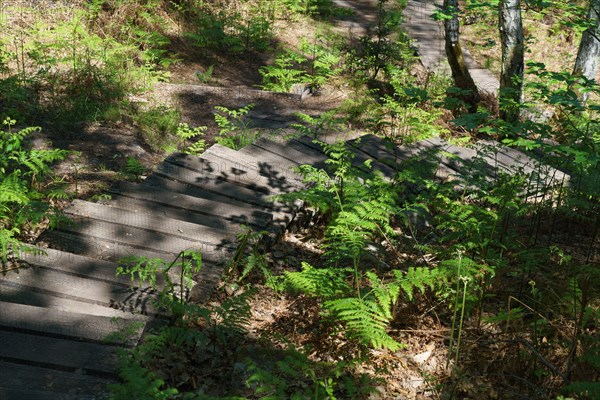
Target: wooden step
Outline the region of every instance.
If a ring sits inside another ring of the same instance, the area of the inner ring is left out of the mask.
[[[231,197],[226,196],[210,191],[205,190],[201,187],[174,180],[157,174],[152,174],[143,182],[141,186],[146,187],[158,188],[161,191],[174,192],[221,203],[230,204],[239,208],[246,208],[255,209],[263,212],[269,214],[272,210],[276,208],[273,203],[269,202],[263,205],[255,205],[244,202]]]
[[[253,145],[267,151],[282,157],[296,164],[308,164],[313,166],[316,168],[324,168],[327,157],[324,154],[306,146],[299,146],[297,142],[293,141],[282,143],[264,138],[259,138]]]
[[[6,273],[0,280],[0,300],[6,302],[15,302],[39,307],[52,306],[62,311],[92,314],[111,317],[117,315],[121,317],[128,317],[128,314],[114,313],[113,309],[139,314],[158,313],[152,303],[156,298],[155,293],[147,285],[140,288],[131,286],[126,286],[65,273],[59,270],[40,267],[23,267],[17,270]]]
[[[79,370],[72,372],[4,361],[0,360],[0,399],[7,400],[98,400],[107,398],[106,394],[108,390],[107,385],[116,383],[116,380],[87,375],[83,371]]]
[[[200,237],[191,237],[187,239],[158,232],[134,227],[123,224],[90,219],[76,216],[71,218],[74,223],[60,227],[60,231],[107,242],[113,242],[133,249],[148,250],[158,253],[176,255],[183,250],[200,251],[208,258],[212,260],[225,256],[235,246],[233,235],[220,235],[221,231],[217,232],[208,232]]]
[[[117,347],[95,343],[77,341],[4,330],[0,330],[0,343],[4,343],[0,348],[0,360],[74,372],[80,370],[87,374],[102,377],[115,378],[118,364]]]
[[[256,218],[249,218],[245,215],[239,217],[234,215],[232,219],[225,221],[235,227],[237,232],[240,224],[255,226],[258,229],[265,229],[270,225],[271,219],[275,222],[286,220],[289,216],[288,214],[293,212],[292,208],[285,204],[275,201],[270,201],[262,205],[258,205],[237,200],[235,198],[227,197],[217,193],[207,191],[202,188],[179,182],[154,174],[147,178],[142,185],[144,187],[158,188],[156,192],[163,191],[178,193],[226,204],[230,204],[239,208],[247,210],[249,215],[256,215]],[[219,217],[223,215],[221,212],[217,212]],[[264,214],[264,219],[258,217]],[[172,218],[179,219],[177,217]]]
[[[218,219],[224,219],[234,224],[248,224],[263,228],[269,226],[273,218],[272,214],[260,206],[244,204],[245,207],[222,202],[220,196],[210,192],[204,191],[202,198],[174,191],[165,191],[164,187],[145,184],[120,183],[118,187],[111,188],[110,191],[118,195],[147,203],[153,213],[157,209],[161,210],[165,207],[198,214],[197,219],[201,219],[203,215],[207,216],[205,223],[208,227],[219,224]],[[122,198],[117,198],[113,204],[123,207],[128,203]],[[233,233],[238,232],[234,229]]]
[[[48,307],[39,307],[15,303],[0,301],[0,329],[29,333],[37,335],[105,344],[116,344],[130,347],[136,345],[140,338],[145,324],[146,318],[131,315],[131,318],[119,318],[93,315],[82,313],[68,312]]]
[[[110,261],[116,263],[125,258],[132,256],[138,256],[150,258],[160,258],[169,262],[174,260],[176,256],[172,254],[133,247],[129,245],[120,243],[114,240],[106,240],[99,238],[90,237],[62,231],[55,230],[43,232],[37,241],[48,247],[97,259]]]
[[[74,200],[70,206],[64,210],[66,214],[71,216],[74,220],[83,224],[90,223],[93,225],[97,221],[137,228],[160,234],[169,237],[173,237],[210,244],[222,244],[224,239],[233,237],[232,233],[205,225],[196,224],[180,220],[168,218],[152,213],[141,211],[131,210],[78,200]]]
[[[217,179],[217,177],[207,174],[201,176],[195,171],[169,163],[162,163],[156,168],[155,173],[161,176],[200,188],[213,193],[231,198],[235,200],[260,206],[267,206],[271,202],[267,194],[257,187],[253,187],[241,185]]]
[[[302,164],[300,160],[295,160],[293,161],[284,156],[272,152],[253,144],[252,144],[243,148],[239,152],[250,156],[260,160],[259,163],[259,168],[268,174],[271,170],[275,171],[288,180],[293,183],[294,186],[301,186],[303,185],[301,176],[295,169]]]
[[[505,146],[497,142],[489,140],[481,140],[474,144],[473,148],[481,154],[488,162],[492,166],[497,170],[510,173],[522,172],[529,176],[531,181],[541,180],[541,182],[554,187],[567,185],[569,181],[569,175],[542,162],[516,149]]]
[[[177,153],[170,156],[167,161],[174,164],[197,172],[202,175],[208,172],[215,177],[215,179],[241,185],[263,192],[267,195],[281,193],[281,184],[274,185],[270,178],[260,174],[259,161],[247,163],[242,163],[239,157],[239,152],[234,152],[237,157],[234,159],[224,158],[211,151],[215,145],[200,157],[189,156],[185,154]]]
[[[298,163],[292,162],[286,159],[279,157],[263,158],[249,152],[253,145],[247,146],[243,149],[238,151],[222,146],[214,146],[209,149],[208,153],[246,166],[258,171],[258,174],[268,178],[270,189],[279,192],[288,192],[294,188],[303,186],[302,182],[298,175],[293,169],[297,167]]]
[[[369,173],[373,171],[379,171],[384,174],[384,176],[390,179],[394,178],[398,171],[395,165],[391,166],[384,162],[375,159],[368,154],[358,149],[359,145],[352,145],[353,142],[349,142],[346,148],[352,153],[353,157],[351,160],[351,164],[356,168],[364,172]],[[295,139],[295,142],[303,145],[317,151],[320,149],[322,152],[322,148],[318,143],[314,143],[314,139],[305,136]],[[371,168],[367,168],[365,164],[366,160],[371,162]]]

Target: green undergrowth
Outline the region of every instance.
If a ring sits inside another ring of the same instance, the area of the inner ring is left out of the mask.
[[[15,127],[16,120],[5,119],[0,134],[0,255],[1,271],[7,267],[7,262],[17,257],[23,252],[37,251],[27,244],[25,239],[41,225],[55,226],[57,222],[63,218],[55,202],[69,197],[60,179],[53,174],[52,166],[58,161],[62,160],[68,155],[68,151],[59,149],[47,150],[32,149],[32,135],[40,129],[33,127],[19,129]]]
[[[359,398],[373,391],[368,375],[353,373],[356,361],[346,361],[323,363],[312,361],[305,350],[300,350],[290,343],[281,342],[282,338],[251,337],[248,330],[252,315],[250,303],[256,291],[247,287],[224,299],[218,304],[200,306],[188,302],[187,284],[202,267],[201,254],[185,252],[170,264],[163,260],[132,257],[122,260],[117,273],[129,275],[133,281],[149,285],[159,292],[156,306],[169,312],[171,316],[169,323],[147,334],[139,346],[121,354],[120,373],[123,383],[111,386],[112,399],[175,399],[246,399],[255,398],[334,399],[334,393],[340,393],[343,398]],[[240,243],[256,244],[254,235],[250,231],[240,237]],[[174,273],[174,267],[180,267],[178,272]]]

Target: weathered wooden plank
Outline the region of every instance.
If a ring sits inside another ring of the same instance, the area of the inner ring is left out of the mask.
[[[142,212],[160,216],[160,217],[173,219],[195,224],[203,225],[230,232],[237,232],[239,229],[239,224],[227,219],[212,215],[198,213],[177,207],[171,207],[160,203],[123,196],[114,194],[109,202],[105,203],[111,206],[117,207],[135,212]],[[261,226],[259,225],[250,224],[254,226]]]
[[[302,185],[302,178],[300,174],[295,171],[296,167],[301,164],[299,161],[293,161],[283,156],[264,149],[256,145],[252,144],[243,148],[239,152],[256,158],[260,160],[259,164],[259,168],[267,173],[268,173],[272,170],[280,172],[284,176],[292,181],[296,181],[296,186]]]
[[[403,162],[407,161],[419,154],[419,150],[408,146],[395,146],[381,138],[372,134],[368,134],[349,142],[357,148],[372,157],[372,158],[386,163],[391,162],[390,166],[399,165]]]
[[[103,376],[116,376],[117,362],[117,347],[93,343],[55,338],[23,333],[0,330],[0,342],[8,345],[0,346],[0,359],[9,361],[16,360],[40,366],[53,366],[73,371],[82,370],[88,373]]]
[[[301,185],[297,178],[297,174],[292,170],[297,164],[281,158],[271,159],[267,159],[253,155],[248,150],[252,146],[248,146],[240,151],[236,151],[223,146],[216,145],[211,147],[207,152],[210,155],[217,157],[246,166],[259,175],[268,178],[268,187],[273,191],[278,193],[288,191]]]
[[[290,161],[297,164],[310,164],[317,168],[324,168],[325,164],[324,162],[327,158],[323,153],[315,151],[308,147],[292,146],[292,141],[285,143],[280,143],[264,138],[259,138],[253,145],[285,158]]]
[[[116,383],[116,380],[82,374],[82,371],[70,372],[4,361],[0,361],[0,399],[6,400],[98,400],[106,398],[107,384]]]
[[[261,206],[267,205],[270,201],[267,195],[256,185],[240,185],[225,181],[219,180],[214,177],[207,174],[204,176],[199,176],[197,172],[168,163],[162,163],[156,169],[155,173],[162,176],[184,183],[198,187],[208,191],[212,192],[244,202]]]
[[[149,258],[160,258],[170,262],[174,260],[176,255],[171,253],[141,248],[118,242],[112,239],[107,239],[54,230],[44,232],[40,237],[40,241],[47,244],[51,247],[63,251],[77,254],[89,257],[116,262],[126,257],[135,256],[141,256]]]
[[[117,264],[107,261],[97,259],[49,248],[39,248],[40,253],[36,254],[30,253],[24,253],[20,255],[20,259],[33,266],[51,269],[88,279],[93,279],[106,282],[111,284],[123,286],[137,286],[138,282],[132,282],[129,278],[122,276],[116,276]]]
[[[375,171],[379,171],[388,178],[393,178],[397,172],[397,165],[392,166],[382,161],[375,159],[368,154],[362,151],[356,141],[351,141],[347,143],[347,149],[353,154],[353,158],[351,160],[351,164],[355,167],[365,172]],[[304,145],[312,149],[316,150],[320,148],[319,144],[313,143],[314,139],[305,136],[296,139],[296,142]],[[371,161],[371,168],[366,167],[365,162]]]
[[[108,343],[132,346],[137,345],[145,324],[144,319],[138,318],[127,319],[93,315],[82,313],[67,312],[47,307],[39,307],[15,303],[0,301],[0,329],[8,329],[55,337],[69,338],[102,343]],[[125,328],[130,327],[126,334]]]
[[[488,160],[490,164],[496,166],[503,171],[511,173],[516,173],[520,172],[530,176],[533,179],[539,179],[547,185],[556,186],[561,186],[566,185],[569,181],[569,176],[563,172],[543,163],[543,160],[536,159],[516,149],[505,146],[497,142],[489,140],[482,140],[474,144],[473,147],[482,154]]]
[[[268,226],[272,219],[272,215],[264,211],[263,207],[254,205],[250,207],[247,203],[245,207],[221,202],[219,197],[213,199],[208,193],[205,198],[201,198],[177,192],[168,192],[163,190],[159,187],[145,184],[141,185],[123,182],[119,186],[110,189],[111,192],[127,197],[142,201],[147,201],[149,205],[153,203],[160,205],[214,217],[219,217],[237,223],[251,224],[263,227]],[[207,224],[215,219],[206,219]],[[242,192],[239,197],[246,193]]]
[[[255,160],[248,162],[242,162],[239,153],[231,150],[238,157],[225,158],[213,151],[209,150],[200,158],[179,153],[171,156],[166,160],[176,165],[196,171],[200,174],[210,173],[215,179],[225,181],[244,186],[261,191],[268,195],[281,193],[282,189],[287,186],[284,178],[273,180],[268,176],[261,174],[259,161]],[[220,152],[222,154],[228,152],[222,148]],[[290,185],[295,182],[289,182]]]
[[[206,190],[201,187],[181,182],[156,174],[152,174],[140,185],[143,187],[147,187],[158,192],[162,191],[167,192],[177,193],[221,203],[230,204],[237,207],[247,209],[256,209],[268,214],[272,209],[276,208],[273,204],[269,202],[263,205],[256,205],[241,201],[234,198]]]
[[[148,250],[160,253],[176,255],[185,250],[201,251],[207,259],[216,260],[226,257],[234,246],[234,235],[221,235],[222,231],[214,232],[207,231],[200,237],[186,239],[157,232],[138,228],[126,225],[101,221],[82,217],[72,217],[74,223],[59,227],[61,231],[87,237],[111,242],[131,247],[133,249]]]
[[[20,268],[18,272],[12,271],[3,276],[0,282],[2,289],[0,295],[0,300],[10,302],[16,295],[22,303],[39,307],[47,305],[41,302],[48,301],[48,296],[72,300],[69,304],[70,308],[61,310],[82,313],[88,313],[88,305],[96,305],[136,313],[157,313],[151,302],[156,298],[151,288],[146,285],[141,288],[122,286],[92,279],[88,279],[51,269],[29,267],[31,268]],[[103,312],[96,307],[96,312]]]
[[[113,317],[123,319],[146,317],[142,315],[134,314],[130,311],[121,310],[116,308],[111,308],[101,305],[83,302],[63,297],[57,297],[56,293],[49,291],[36,291],[35,287],[17,284],[0,280],[0,300],[8,302],[22,304],[58,310],[66,312],[83,313],[90,315]]]
[[[222,244],[224,238],[229,238],[234,237],[237,232],[226,231],[208,226],[196,224],[185,221],[168,218],[152,213],[130,211],[125,209],[79,200],[74,200],[70,206],[65,210],[65,213],[72,216],[78,221],[85,223],[89,222],[93,224],[95,220],[120,225],[128,226],[162,234],[171,237],[176,237],[187,240],[211,244]]]

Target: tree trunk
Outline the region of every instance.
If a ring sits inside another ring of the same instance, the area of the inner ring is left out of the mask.
[[[444,20],[445,36],[445,49],[455,86],[469,92],[465,95],[459,97],[467,103],[467,106],[471,112],[475,111],[479,100],[479,94],[478,89],[466,65],[462,50],[460,43],[458,13],[458,0],[444,0],[443,7],[445,14],[452,16]]]
[[[590,80],[594,80],[597,74],[600,60],[600,0],[590,0],[590,7],[588,17],[588,21],[593,21],[593,25],[583,32],[577,56],[573,73],[574,76],[582,76]],[[582,92],[580,95],[581,99],[585,101],[588,95]]]
[[[499,27],[502,49],[502,59],[499,96],[500,102],[500,118],[512,122],[518,121],[520,113],[520,106],[523,100],[524,49],[524,41],[521,14],[521,0],[501,0],[499,3]]]

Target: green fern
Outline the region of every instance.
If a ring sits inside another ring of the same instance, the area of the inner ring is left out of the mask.
[[[394,270],[394,272],[398,283],[406,295],[408,300],[411,301],[414,299],[415,289],[417,289],[420,293],[424,293],[428,289],[435,290],[441,286],[446,284],[447,277],[443,270],[435,268],[423,267],[409,267],[407,271]]]
[[[288,271],[284,272],[285,283],[288,289],[308,295],[321,297],[325,299],[332,299],[340,296],[344,296],[352,290],[351,286],[347,282],[347,277],[353,272],[349,269],[335,268],[328,268],[318,269],[305,262],[302,262],[302,271],[296,272]]]
[[[19,237],[25,229],[31,229],[44,220],[50,219],[50,226],[55,222],[55,216],[59,215],[47,202],[48,197],[59,198],[67,197],[66,193],[55,184],[41,185],[51,175],[51,165],[55,162],[65,158],[69,153],[64,150],[42,150],[28,149],[24,147],[24,142],[27,136],[39,129],[32,127],[13,132],[11,128],[15,124],[14,120],[6,119],[3,123],[7,131],[0,131],[0,259],[3,266],[7,263],[9,255],[31,250],[29,246],[21,243]]]
[[[363,344],[377,348],[387,348],[393,351],[403,348],[401,344],[397,342],[387,334],[386,330],[389,320],[381,314],[379,304],[374,301],[353,297],[327,301],[325,307],[345,324],[348,330],[348,335],[356,339]]]
[[[219,133],[215,140],[218,144],[237,150],[251,144],[260,137],[260,132],[253,128],[251,122],[247,117],[248,114],[254,106],[254,104],[249,104],[245,106],[237,109],[231,109],[221,106],[215,106],[215,110],[218,111],[214,116],[215,121],[219,129]]]
[[[362,344],[376,348],[386,348],[393,351],[399,350],[405,346],[393,339],[387,332],[387,328],[393,317],[393,308],[397,302],[400,291],[400,287],[397,283],[383,284],[373,272],[367,272],[366,276],[370,285],[369,290],[364,296],[343,298],[328,301],[324,303],[324,307],[345,325],[348,330],[347,335],[358,340]]]

